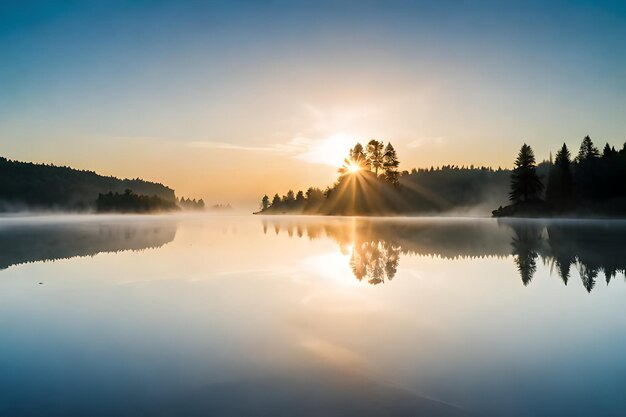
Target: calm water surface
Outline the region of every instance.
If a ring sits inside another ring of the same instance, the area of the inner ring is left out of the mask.
[[[0,218],[0,415],[5,416],[322,416],[626,416],[626,281],[626,223],[618,221],[499,221],[491,219],[383,219],[185,215],[181,216]]]

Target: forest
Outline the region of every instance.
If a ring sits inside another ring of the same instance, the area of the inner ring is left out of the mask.
[[[526,144],[522,146],[515,161],[515,167],[511,174],[509,198],[511,204],[493,211],[493,215],[497,217],[519,216],[523,217],[542,216],[626,216],[626,142],[620,151],[606,142],[601,153],[590,137],[586,136],[582,141],[577,155],[573,158],[565,142],[556,154],[554,161],[550,157],[548,175],[539,171],[532,148]]]
[[[0,157],[0,212],[12,212],[25,210],[36,211],[114,211],[144,212],[183,209],[204,210],[204,202],[183,198],[177,199],[174,190],[162,184],[138,179],[120,179],[110,176],[103,176],[91,171],[79,170],[68,167],[15,161]]]
[[[619,151],[607,143],[601,153],[587,135],[583,140],[578,155],[573,160],[565,143],[555,156],[537,164],[532,148],[525,144],[520,151],[513,170],[499,168],[452,165],[400,171],[398,156],[393,146],[373,139],[365,146],[357,143],[346,158],[335,183],[323,190],[315,187],[296,192],[289,190],[285,195],[263,196],[258,213],[269,214],[373,215],[458,213],[491,214],[497,217],[518,216],[548,216],[559,215],[594,216],[598,215],[619,216],[626,214],[626,145]]]

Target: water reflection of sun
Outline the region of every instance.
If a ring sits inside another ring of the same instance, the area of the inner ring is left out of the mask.
[[[331,281],[335,284],[343,286],[353,286],[358,285],[358,281],[354,279],[354,276],[350,267],[350,259],[352,252],[351,246],[347,253],[335,252],[331,252],[309,257],[302,260],[302,265],[303,269],[312,274],[327,281]]]

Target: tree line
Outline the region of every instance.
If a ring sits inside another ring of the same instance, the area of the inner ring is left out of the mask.
[[[554,161],[550,157],[548,175],[538,173],[534,152],[527,143],[522,146],[515,161],[515,167],[511,174],[510,190],[509,197],[511,204],[505,207],[501,207],[492,213],[496,216],[578,214],[583,215],[626,215],[626,142],[620,151],[606,143],[601,153],[589,136],[585,136],[579,147],[578,153],[573,159],[567,144],[563,144],[556,154]]]
[[[193,199],[188,199],[190,198],[185,199],[184,197],[180,197],[177,201],[178,206],[182,209],[185,210],[204,210],[205,208],[205,204],[203,199],[196,200],[195,198]]]
[[[96,212],[144,213],[180,210],[179,206],[174,202],[165,200],[155,195],[151,196],[140,195],[133,192],[129,188],[122,193],[117,193],[109,192],[105,194],[100,194],[96,200],[95,206]]]
[[[265,194],[261,200],[259,213],[275,214],[292,213],[335,215],[371,215],[440,213],[447,211],[464,212],[472,209],[487,212],[495,206],[501,207],[493,212],[494,216],[594,215],[621,216],[626,214],[626,144],[619,151],[607,143],[601,153],[590,138],[586,136],[580,145],[577,156],[573,157],[565,143],[557,152],[555,158],[537,163],[532,147],[526,144],[520,148],[513,170],[487,167],[449,165],[400,171],[398,156],[392,144],[371,140],[365,147],[358,143],[354,146],[338,171],[339,177],[333,185],[323,189],[311,187],[305,191],[289,191],[281,196],[277,193],[271,198]],[[510,205],[503,207],[508,200]]]
[[[264,194],[260,203],[260,212],[270,214],[297,213],[329,215],[439,213],[445,211],[473,207],[483,204],[490,207],[506,200],[509,174],[509,170],[478,166],[465,166],[449,165],[400,171],[400,162],[393,144],[371,139],[365,147],[359,143],[352,148],[338,171],[339,176],[335,184],[324,189],[312,186],[305,191],[296,191],[290,190],[282,196],[277,193],[272,197]]]

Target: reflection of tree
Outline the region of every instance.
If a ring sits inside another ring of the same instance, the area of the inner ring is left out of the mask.
[[[295,228],[299,237],[306,234],[311,240],[324,236],[333,239],[338,243],[342,254],[350,255],[350,267],[355,277],[360,281],[365,280],[371,284],[380,284],[393,279],[397,272],[401,254],[417,254],[429,256],[435,255],[447,258],[497,256],[506,257],[510,251],[506,247],[510,234],[506,229],[499,228],[496,223],[490,222],[426,221],[408,223],[404,221],[357,219],[317,219],[311,220],[290,218],[286,219],[276,219],[269,222],[277,232],[286,231],[289,236],[294,236],[289,232]],[[268,227],[268,221],[265,217],[262,221],[264,232]]]
[[[626,251],[623,243],[626,237],[626,225],[622,222],[607,222],[593,221],[591,222],[555,222],[547,226],[550,250],[548,256],[552,257],[559,268],[562,277],[570,271],[571,266],[575,266],[579,274],[584,287],[589,292],[594,288],[600,272],[604,273],[607,285],[619,272],[626,273]]]
[[[348,219],[277,219],[270,221],[278,234],[282,230],[298,230],[297,235],[315,239],[325,236],[336,241],[344,254],[350,254],[350,266],[355,277],[360,281],[366,279],[368,283],[376,284],[391,280],[396,274],[401,254],[410,255],[435,256],[448,259],[485,257],[491,256],[507,257],[512,255],[524,285],[529,285],[537,270],[537,259],[541,257],[567,286],[573,270],[578,273],[586,290],[591,291],[595,285],[600,272],[604,273],[607,284],[619,273],[624,274],[626,269],[626,222],[511,220],[501,219],[496,222],[468,220],[389,220],[356,218]]]
[[[588,292],[591,292],[595,285],[599,270],[597,268],[591,267],[580,262],[579,267],[579,272],[583,285]]]
[[[355,276],[360,281],[367,276],[369,284],[377,284],[392,280],[396,274],[399,262],[399,258],[400,248],[388,242],[382,241],[366,241],[354,245],[350,261],[350,265]]]
[[[529,284],[533,277],[536,271],[536,261],[541,241],[541,231],[537,225],[532,223],[522,222],[511,225],[515,234],[511,243],[513,250],[514,261],[521,276],[522,281],[525,286]]]

